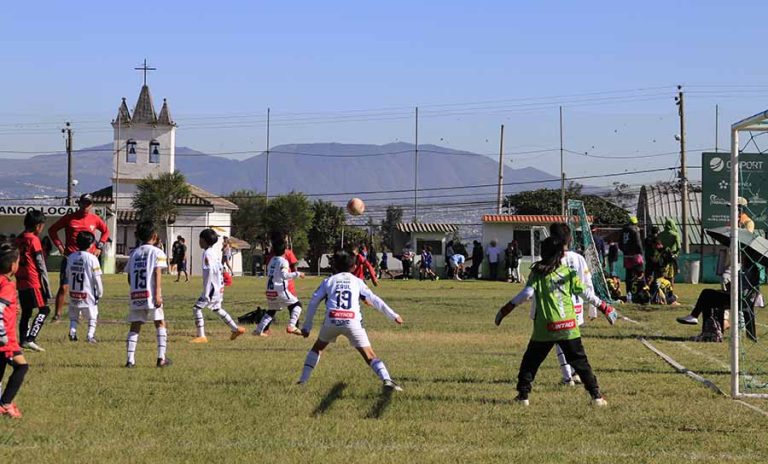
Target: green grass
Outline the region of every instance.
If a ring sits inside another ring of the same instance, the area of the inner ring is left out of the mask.
[[[124,369],[126,286],[123,275],[106,278],[107,295],[102,302],[98,346],[66,342],[67,322],[46,325],[39,341],[47,353],[26,353],[31,369],[17,401],[25,416],[21,421],[0,420],[0,459],[6,463],[12,457],[29,462],[320,462],[603,462],[607,463],[682,462],[768,462],[767,418],[712,392],[675,371],[636,340],[641,334],[685,365],[706,375],[727,391],[727,344],[701,344],[674,340],[696,334],[698,328],[677,325],[673,319],[689,310],[702,286],[677,286],[684,305],[676,308],[622,308],[624,313],[642,324],[621,323],[612,329],[602,319],[584,328],[584,344],[610,407],[591,409],[584,389],[561,387],[554,353],[541,368],[527,409],[512,404],[516,372],[531,329],[526,307],[515,310],[499,329],[492,324],[495,312],[520,286],[485,282],[383,282],[377,292],[404,317],[406,325],[398,327],[370,308],[364,310],[373,347],[406,391],[383,397],[378,380],[345,340],[328,348],[307,387],[294,386],[311,340],[286,335],[279,329],[267,340],[246,335],[231,343],[226,327],[208,312],[209,345],[189,345],[193,332],[191,309],[201,282],[165,283],[166,317],[170,321],[169,353],[176,365],[164,370],[154,368],[155,348],[154,328],[146,326],[140,338],[136,369]],[[237,316],[263,302],[263,279],[239,278],[226,294],[224,307]],[[318,279],[300,281],[299,294],[306,302]],[[768,409],[768,402],[753,401],[759,408]]]

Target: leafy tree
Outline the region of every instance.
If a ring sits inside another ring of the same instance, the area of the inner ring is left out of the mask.
[[[268,230],[265,213],[266,209],[266,197],[263,193],[258,193],[252,190],[239,190],[229,194],[226,198],[237,205],[239,209],[232,213],[232,235],[236,236],[252,243],[259,243],[265,250],[268,240]]]
[[[292,192],[286,195],[282,195],[270,200],[266,208],[265,224],[270,232],[279,231],[288,236],[293,250],[298,258],[304,257],[309,248],[309,244],[307,234],[312,224],[314,214],[311,203],[305,195],[301,193]]]
[[[541,189],[522,192],[507,196],[504,201],[504,205],[516,214],[526,215],[530,214],[539,215],[559,215],[561,211],[561,193],[559,189]],[[597,195],[582,195],[580,186],[569,185],[569,189],[566,192],[566,199],[575,199],[584,201],[587,214],[594,217],[594,223],[601,225],[623,225],[628,221],[629,215],[626,210]]]
[[[168,226],[174,220],[178,210],[177,202],[191,193],[184,175],[177,170],[172,173],[163,173],[156,176],[150,175],[137,183],[137,190],[132,201],[132,205],[137,211],[140,220],[153,222],[164,226],[164,242],[168,242]]]
[[[320,200],[316,200],[312,205],[313,217],[311,226],[307,234],[309,245],[309,251],[307,256],[307,260],[311,270],[316,270],[319,261],[323,255],[332,251],[334,247],[340,240],[342,230],[345,224],[345,217],[343,208],[334,205],[330,202]]]
[[[402,222],[403,215],[403,211],[401,207],[391,205],[387,207],[385,219],[382,220],[381,227],[381,234],[384,245],[390,250],[394,250],[394,237],[397,230],[397,224]]]

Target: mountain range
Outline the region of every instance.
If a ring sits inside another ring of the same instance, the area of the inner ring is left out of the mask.
[[[269,158],[270,170],[269,195],[298,191],[320,198],[340,200],[354,192],[365,199],[409,205],[414,186],[414,145],[405,143],[394,143],[383,145],[326,143],[280,145],[271,148]],[[419,198],[431,198],[430,203],[477,200],[489,201],[495,198],[498,169],[496,161],[484,155],[432,145],[419,145]],[[266,155],[262,153],[240,160],[211,155],[186,147],[177,147],[176,168],[186,175],[189,182],[217,194],[225,194],[241,188],[264,192]],[[66,156],[63,152],[25,158],[4,158],[4,169],[0,174],[0,198],[28,198],[44,196],[62,196],[66,191]],[[78,150],[74,154],[73,177],[78,180],[77,192],[94,191],[110,184],[113,161],[112,143]],[[505,186],[505,193],[537,188],[557,186],[556,177],[538,169],[528,167],[516,169],[505,165],[503,182],[515,184]]]

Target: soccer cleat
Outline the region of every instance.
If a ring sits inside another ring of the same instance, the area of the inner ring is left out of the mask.
[[[401,392],[403,391],[403,388],[396,383],[392,380],[388,380],[383,381],[383,388],[386,390]]]
[[[303,335],[301,331],[301,330],[294,326],[289,326],[287,327],[286,328],[286,333],[296,335],[301,336]]]
[[[270,332],[268,330],[262,331],[264,332],[259,332],[255,330],[252,333],[253,336],[262,337],[268,337],[270,336]]]
[[[563,379],[561,382],[562,385],[567,386],[574,387],[576,384],[572,377],[571,379]]]
[[[44,349],[38,345],[33,341],[27,341],[22,344],[23,349],[24,348],[32,351],[39,352],[45,352],[45,349]]]
[[[167,357],[163,359],[159,358],[157,360],[156,366],[159,368],[164,368],[169,366],[173,364],[172,363],[171,359]]]
[[[578,385],[579,384],[583,384],[583,383],[579,375],[577,374],[573,374],[571,379],[572,379],[573,382]]]
[[[296,385],[301,386],[305,386],[307,383],[308,382],[298,381],[297,380]]]
[[[687,316],[675,318],[678,323],[689,325],[697,325],[699,320],[695,317],[691,315],[685,315]]]
[[[234,340],[246,332],[246,329],[242,327],[238,327],[236,330],[231,333],[230,338],[232,340]]]
[[[197,344],[208,343],[208,340],[206,336],[199,336],[201,337],[196,337],[189,341],[191,343]]]
[[[76,334],[70,333],[69,336],[69,341],[73,342],[77,342],[78,340],[78,338]]]
[[[598,397],[600,398],[594,398],[592,399],[590,404],[593,406],[598,407],[604,407],[608,405],[607,401],[602,397]]]
[[[130,362],[125,362],[127,363],[123,366],[126,368],[134,368],[135,366],[135,364]]]
[[[523,396],[519,394],[513,399],[514,403],[523,406],[529,406],[529,400],[527,397],[523,397]]]
[[[2,410],[0,413],[0,415],[7,416],[13,419],[19,419],[23,416],[15,403],[11,403],[0,407]]]
[[[98,344],[98,340],[94,337],[90,337],[86,339],[86,342],[89,344]]]

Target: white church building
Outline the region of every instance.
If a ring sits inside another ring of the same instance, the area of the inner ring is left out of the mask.
[[[172,119],[168,104],[164,99],[159,115],[155,111],[149,87],[145,83],[142,87],[132,114],[123,98],[116,118],[112,123],[114,134],[112,185],[92,193],[96,207],[107,207],[108,226],[112,235],[113,243],[104,266],[106,270],[113,269],[120,273],[130,251],[137,245],[134,235],[138,215],[131,205],[138,181],[150,175],[156,176],[162,173],[172,173],[175,169],[175,139],[177,126]],[[231,237],[231,213],[238,208],[234,203],[189,183],[190,194],[177,202],[178,212],[168,231],[168,242],[165,247],[170,259],[171,245],[179,235],[186,239],[188,269],[192,275],[200,274],[202,250],[199,246],[198,234],[205,228],[213,228],[222,237]],[[233,268],[236,274],[242,274],[242,253],[236,252],[248,247],[248,243],[233,238],[235,251]],[[216,246],[220,254],[222,240]]]

